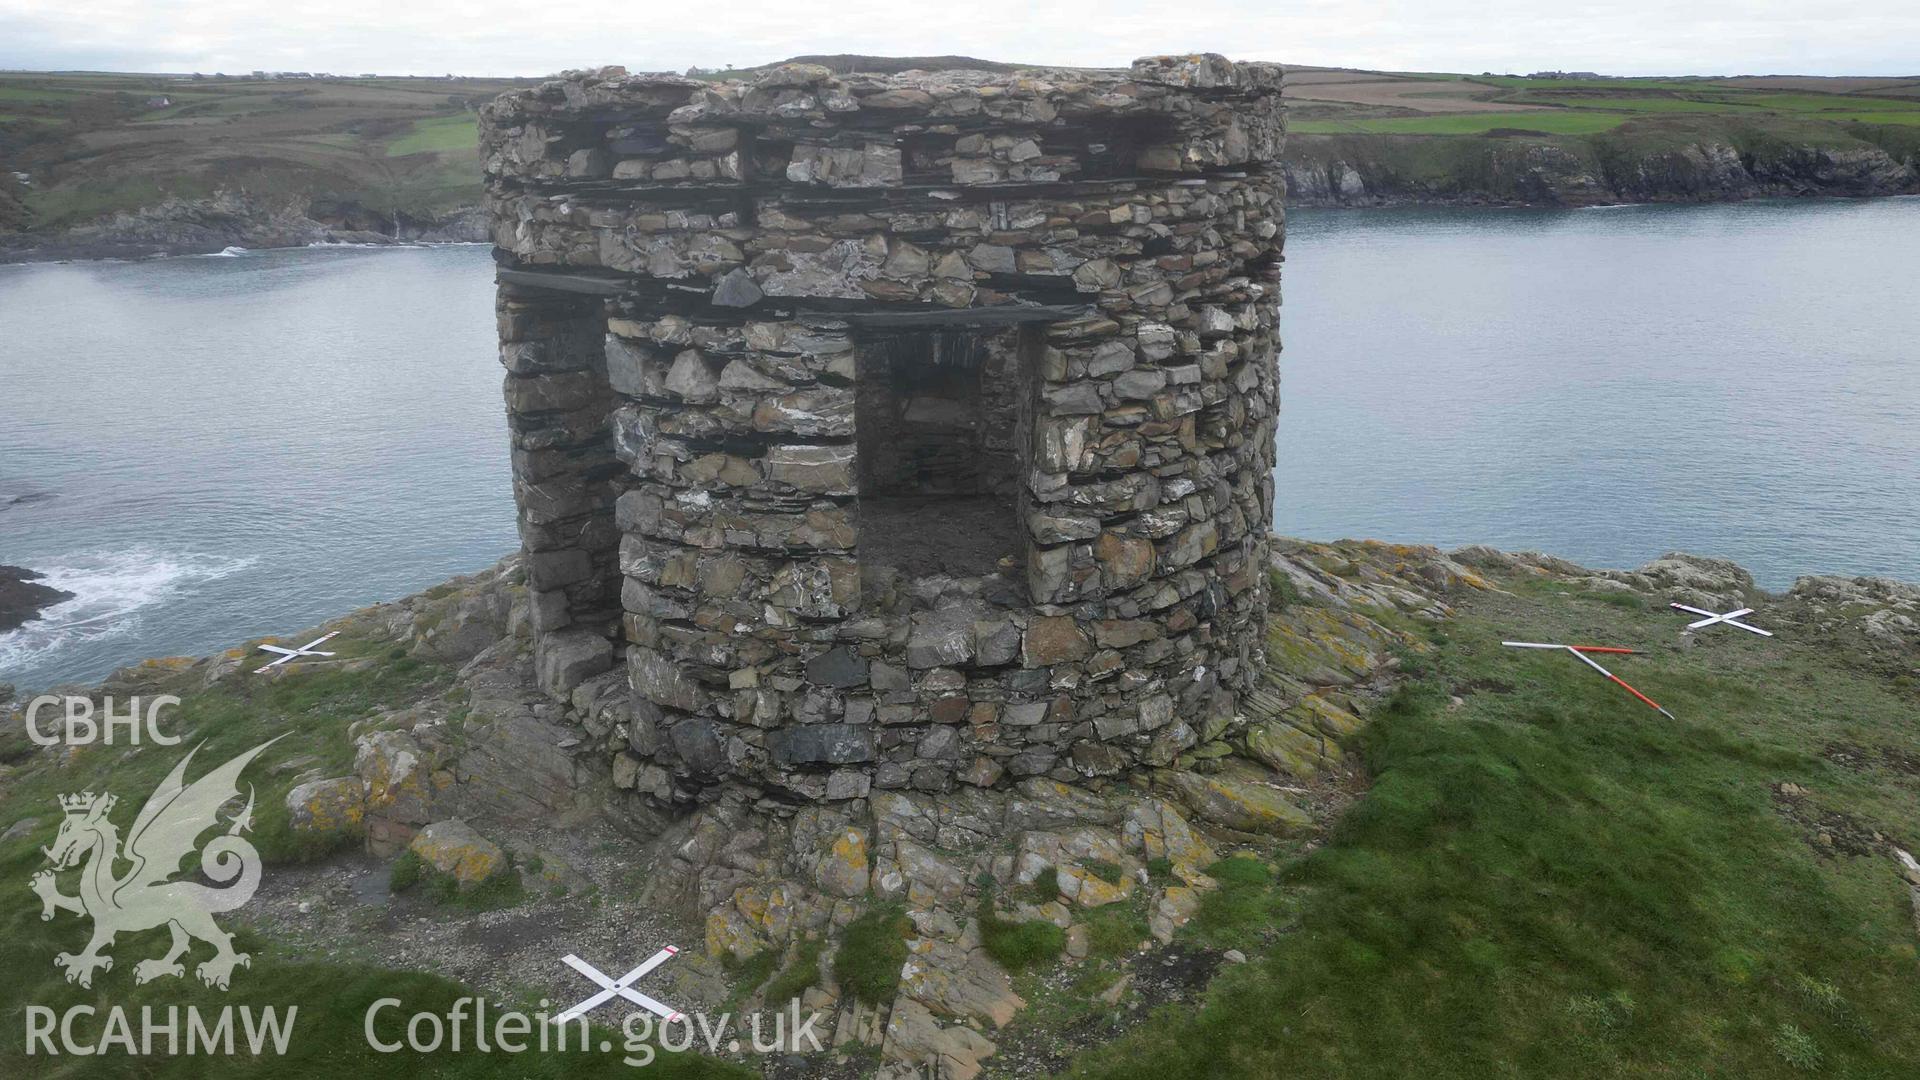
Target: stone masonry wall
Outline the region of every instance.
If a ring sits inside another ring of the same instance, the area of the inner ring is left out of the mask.
[[[1279,68],[1206,55],[1141,59],[1128,71],[919,72],[834,76],[824,67],[785,64],[749,82],[714,83],[609,70],[571,75],[497,100],[481,114],[515,467],[544,686],[560,695],[615,664],[625,664],[635,699],[615,780],[663,802],[695,802],[724,782],[752,784],[783,800],[857,799],[874,788],[992,786],[1040,775],[1073,782],[1161,764],[1234,725],[1262,644],[1275,425],[1278,281],[1283,229]],[[932,491],[902,519],[861,498],[855,397],[874,393],[869,352],[913,331],[993,343],[999,374],[979,397],[981,445],[1004,445],[997,502],[944,503]],[[1013,550],[978,573],[906,569],[861,556],[877,539],[972,544],[979,514],[1004,515]]]

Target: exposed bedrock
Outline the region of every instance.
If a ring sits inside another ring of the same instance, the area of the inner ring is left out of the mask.
[[[41,583],[39,573],[16,566],[0,565],[0,634],[15,629],[28,621],[39,617],[41,611],[53,605],[72,598],[74,594]]]

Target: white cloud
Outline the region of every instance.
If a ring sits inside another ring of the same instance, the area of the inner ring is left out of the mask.
[[[170,71],[308,70],[348,73],[540,75],[566,68],[618,63],[637,71],[756,64],[800,53],[956,54],[1041,63],[1116,66],[1147,54],[1203,50],[1293,63],[1443,71],[1587,69],[1617,74],[1920,74],[1911,45],[1920,38],[1920,4],[1867,0],[1823,15],[1802,0],[1714,0],[1545,5],[1513,0],[1454,2],[1160,0],[1037,4],[990,0],[943,4],[862,0],[722,0],[706,3],[611,0],[596,3],[483,0],[347,0],[266,4],[241,0],[0,0],[0,67]]]

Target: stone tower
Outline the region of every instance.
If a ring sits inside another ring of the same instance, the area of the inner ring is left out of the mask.
[[[515,489],[543,686],[558,696],[618,663],[629,672],[634,704],[616,777],[664,801],[690,803],[723,783],[749,783],[785,801],[857,798],[874,788],[990,786],[1040,774],[1073,782],[1161,764],[1231,726],[1262,649],[1277,399],[1276,328],[1282,237],[1280,69],[1202,55],[1140,59],[1129,70],[915,71],[878,76],[789,63],[742,82],[581,72],[497,99],[481,113]]]

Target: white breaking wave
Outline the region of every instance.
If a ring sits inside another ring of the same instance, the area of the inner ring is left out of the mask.
[[[39,617],[0,637],[0,676],[68,646],[123,635],[139,627],[143,610],[163,605],[197,584],[222,579],[251,565],[256,560],[138,548],[122,551],[80,555],[36,567],[43,575],[38,582],[73,594],[73,598],[41,610]]]
[[[248,248],[238,246],[229,246],[224,248],[219,252],[210,254],[205,257],[240,257],[251,253]]]

